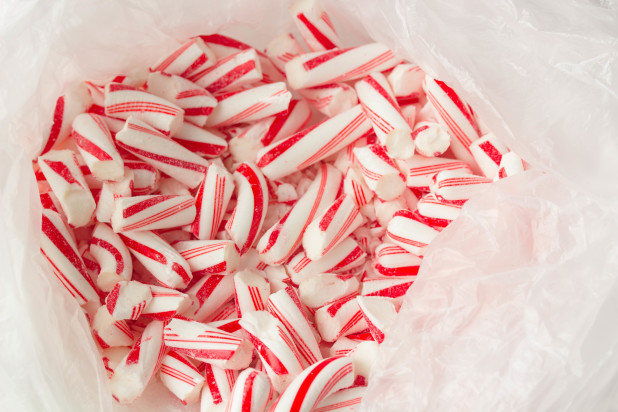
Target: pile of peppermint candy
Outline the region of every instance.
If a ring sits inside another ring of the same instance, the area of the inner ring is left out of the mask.
[[[415,278],[426,247],[460,212],[465,201],[494,181],[524,171],[528,165],[484,128],[469,105],[447,84],[427,76],[417,65],[404,62],[379,42],[344,49],[326,12],[313,0],[299,0],[289,8],[309,52],[288,32],[273,39],[263,52],[221,33],[191,37],[154,66],[117,77],[104,85],[85,81],[57,100],[52,123],[34,167],[42,206],[41,251],[56,278],[84,309],[108,376],[112,395],[120,404],[137,400],[152,379],[158,379],[184,404],[200,402],[202,411],[350,411],[360,404],[378,348]]]

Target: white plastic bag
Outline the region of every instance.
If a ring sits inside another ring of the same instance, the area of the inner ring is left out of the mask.
[[[325,3],[346,44],[356,44],[374,37],[461,91],[488,126],[518,153],[548,174],[529,173],[498,183],[464,208],[464,215],[443,232],[433,244],[389,338],[383,346],[380,366],[371,378],[368,394],[361,408],[366,411],[437,410],[608,410],[617,405],[618,333],[612,321],[618,305],[617,186],[618,167],[617,16],[609,1],[600,6],[589,2],[481,0],[457,2],[442,0],[415,0],[399,1],[345,0]],[[223,29],[261,47],[275,34],[292,27],[285,0],[251,1],[153,1],[5,0],[0,7],[0,59],[3,63],[0,90],[0,259],[3,265],[0,301],[0,405],[9,410],[39,411],[184,410],[155,379],[145,395],[132,407],[121,407],[111,401],[104,372],[79,307],[48,274],[38,251],[39,205],[30,160],[51,117],[54,101],[64,88],[85,79],[98,80],[151,63],[187,36]]]

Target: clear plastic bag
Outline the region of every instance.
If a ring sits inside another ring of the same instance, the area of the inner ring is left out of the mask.
[[[618,308],[618,243],[615,239],[618,227],[618,116],[618,14],[614,3],[497,0],[453,1],[397,1],[343,0],[326,4],[346,44],[358,44],[371,38],[381,41],[461,91],[487,125],[515,151],[547,173],[530,172],[498,183],[466,205],[463,216],[446,229],[431,246],[420,273],[382,350],[361,411],[427,410],[574,410],[609,410],[618,406],[618,332],[612,320]],[[123,408],[111,401],[104,372],[80,309],[47,273],[38,251],[39,215],[38,196],[30,164],[45,127],[49,124],[54,101],[64,88],[85,79],[100,80],[136,67],[147,66],[187,36],[221,30],[262,47],[275,34],[292,28],[285,1],[126,1],[86,2],[75,0],[6,0],[0,7],[0,57],[3,64],[0,94],[0,259],[3,265],[0,301],[0,386],[0,403],[8,410],[40,411],[187,410],[155,381],[135,405]]]

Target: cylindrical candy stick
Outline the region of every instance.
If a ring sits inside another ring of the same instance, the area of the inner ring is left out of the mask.
[[[184,122],[180,130],[176,135],[172,136],[173,140],[177,142],[187,149],[196,154],[208,157],[216,157],[222,154],[228,147],[228,143],[221,135],[194,125],[190,123]]]
[[[373,193],[367,186],[361,176],[354,168],[348,168],[343,185],[343,192],[352,198],[357,206],[361,207],[369,203],[373,197]]]
[[[360,213],[358,208],[350,196],[344,194],[338,198],[306,227],[302,241],[303,247],[308,258],[312,260],[318,260],[340,243],[357,228],[362,224],[364,220]]]
[[[191,240],[175,243],[174,247],[188,263],[194,276],[200,276],[212,274],[218,274],[225,275],[233,273],[238,267],[240,262],[240,257],[234,242],[225,240]]]
[[[284,263],[293,253],[301,243],[304,231],[311,221],[333,202],[339,190],[342,178],[340,172],[332,166],[323,164],[316,177],[303,195],[287,213],[277,223],[267,230],[259,241],[257,247],[261,260],[270,265],[276,265]]]
[[[288,385],[303,369],[302,361],[297,349],[284,325],[271,314],[264,311],[248,312],[241,320],[240,324],[246,332],[257,351],[269,377],[274,387],[277,392],[282,392]]]
[[[401,277],[379,278],[364,278],[361,284],[361,296],[376,296],[390,299],[395,303],[397,308],[401,305],[403,297],[409,288],[417,278],[415,277]]]
[[[110,381],[110,387],[113,397],[120,403],[129,403],[133,401],[141,395],[158,368],[165,353],[165,347],[163,343],[163,322],[158,321],[154,321],[149,323],[144,330],[141,337],[135,344],[125,358],[115,367],[113,376]]]
[[[132,197],[135,180],[135,176],[133,172],[130,168],[126,167],[124,169],[124,176],[118,182],[103,182],[97,201],[95,216],[98,222],[110,223],[112,215],[114,211],[116,199],[123,197]]]
[[[484,176],[493,179],[497,174],[503,155],[510,151],[493,133],[489,133],[474,141],[470,146],[470,151],[476,162],[483,173]]]
[[[299,93],[317,110],[328,117],[332,117],[345,111],[348,110],[358,104],[358,97],[356,91],[350,86],[345,83],[333,83],[309,88],[299,89]]]
[[[119,281],[114,287],[107,296],[105,301],[107,309],[114,319],[119,320],[137,320],[152,298],[150,287],[137,281]]]
[[[249,48],[218,60],[215,65],[191,77],[191,80],[211,93],[219,93],[242,89],[243,86],[258,82],[263,78],[258,55],[254,49]]]
[[[163,172],[192,188],[197,187],[206,173],[209,163],[205,160],[136,118],[130,117],[121,131],[116,136],[117,145]]]
[[[357,292],[324,306],[318,309],[315,314],[315,322],[322,339],[328,342],[333,342],[342,336],[362,331],[368,327],[356,300]]]
[[[184,355],[228,369],[243,369],[249,366],[252,358],[252,349],[249,342],[228,333],[199,322],[174,318],[165,326],[164,335],[164,341],[166,346]]]
[[[203,369],[203,374],[205,378],[205,383],[201,393],[200,412],[225,412],[226,407],[231,396],[232,390],[237,379],[237,371],[217,367],[203,362],[199,369]]]
[[[195,403],[199,398],[205,379],[192,362],[180,353],[171,350],[163,357],[159,371],[159,377],[164,386],[168,388],[184,405]]]
[[[96,207],[95,201],[80,169],[74,152],[70,150],[54,150],[39,157],[38,162],[41,170],[49,184],[52,190],[57,197],[67,218],[68,223],[74,227],[79,227],[87,225],[91,220]]]
[[[104,366],[109,380],[112,377],[115,369],[129,352],[132,348],[124,346],[122,347],[115,347],[105,348],[101,351],[101,355]]]
[[[99,297],[93,281],[87,271],[83,261],[78,251],[74,239],[66,225],[61,218],[60,214],[50,209],[42,209],[42,218],[41,252],[51,265],[55,275],[61,283],[78,302],[81,305],[93,301],[99,301]]]
[[[302,47],[296,39],[291,33],[282,33],[271,40],[265,48],[265,53],[280,72],[285,73],[285,64],[297,55],[304,53],[304,51]]]
[[[269,401],[272,395],[272,387],[267,374],[252,368],[248,368],[239,374],[229,399],[225,412],[265,412]]]
[[[395,276],[415,276],[418,272],[422,259],[419,257],[398,246],[388,243],[384,243],[375,248],[374,269],[379,275],[388,277]]]
[[[353,152],[356,159],[365,182],[370,189],[381,199],[387,201],[394,200],[402,194],[406,187],[405,178],[393,161],[388,155],[382,146],[376,144],[368,146],[354,148]]]
[[[411,211],[403,209],[396,212],[388,224],[387,231],[387,237],[394,243],[408,251],[418,256],[423,256],[425,249],[433,239],[437,236],[439,232],[431,227],[420,222],[415,219]]]
[[[528,164],[523,159],[513,152],[508,152],[502,156],[502,157],[498,171],[496,175],[496,180],[511,176],[529,169],[528,168]]]
[[[212,66],[216,59],[212,50],[198,37],[189,40],[184,43],[172,53],[163,59],[150,70],[153,71],[160,71],[188,78],[194,74]]]
[[[302,54],[294,58],[285,66],[288,83],[292,89],[304,88],[338,82],[343,82],[360,78],[371,73],[385,71],[399,64],[402,60],[395,56],[393,52],[384,45],[379,43],[372,43],[356,47],[345,49],[340,48],[324,51]]]
[[[282,394],[273,407],[272,412],[279,412],[296,411],[299,412],[311,412],[328,396],[336,392],[341,389],[349,387],[354,383],[355,375],[352,360],[351,358],[338,356],[325,359],[313,365],[306,369],[299,375],[294,380]]]
[[[153,192],[157,189],[160,178],[160,173],[156,168],[144,162],[137,160],[124,160],[125,167],[131,169],[133,172],[133,196],[147,195]]]
[[[235,298],[237,317],[242,317],[249,312],[254,311],[263,311],[266,307],[266,302],[270,293],[270,286],[268,280],[263,276],[252,270],[243,270],[238,272],[234,276]]]
[[[184,110],[184,121],[192,123],[200,127],[204,126],[209,115],[217,104],[216,98],[203,88],[192,82],[182,77],[160,72],[152,72],[148,78],[148,92],[165,99],[176,105]]]
[[[132,117],[136,118],[161,131],[168,134],[174,134],[178,131],[182,124],[184,111],[178,106],[159,97],[133,87],[118,83],[108,83],[105,87],[105,115],[125,119]]]
[[[168,320],[187,309],[191,305],[191,301],[188,295],[173,289],[152,285],[148,285],[151,290],[151,294],[152,298],[142,312],[142,317],[155,320]]]
[[[191,272],[188,264],[176,250],[155,233],[150,231],[132,231],[119,234],[121,238],[130,251],[148,270],[163,286],[176,289],[182,289],[186,287],[192,278]]]
[[[414,140],[417,152],[426,157],[435,157],[441,155],[449,148],[451,139],[449,132],[445,127],[437,123],[423,122],[418,122],[415,126],[412,136]]]
[[[269,179],[277,179],[303,169],[327,157],[367,134],[371,131],[370,123],[360,106],[356,106],[340,114],[299,132],[285,139],[272,144],[259,151],[257,165]]]
[[[360,403],[367,389],[365,386],[358,386],[340,390],[326,397],[317,407],[313,412],[353,412]]]
[[[350,295],[358,291],[359,287],[359,282],[357,278],[350,274],[319,273],[312,276],[307,277],[300,282],[299,289],[300,299],[309,309],[316,309]]]
[[[366,254],[352,238],[348,237],[319,260],[313,261],[308,258],[304,252],[299,253],[290,259],[286,267],[290,276],[294,283],[299,284],[302,280],[308,276],[316,273],[339,272],[344,272],[360,265],[365,261]]]
[[[399,159],[406,159],[410,157],[414,154],[415,146],[412,137],[412,129],[402,114],[399,106],[385,76],[380,73],[374,73],[357,82],[355,86],[359,99],[364,110],[372,124],[373,129],[382,145],[385,146],[387,151],[391,157]]]
[[[103,223],[97,223],[93,231],[89,249],[91,254],[96,260],[100,267],[100,271],[96,281],[99,288],[105,292],[110,292],[117,282],[125,280],[131,280],[133,268],[130,252],[117,234],[107,225]]]
[[[207,123],[208,127],[219,127],[258,120],[284,112],[287,110],[291,97],[291,93],[287,90],[284,82],[278,82],[270,84],[262,85],[249,89],[217,95],[218,104],[208,118]]]
[[[216,275],[207,275],[199,280],[190,288],[185,292],[192,298],[192,305],[184,314],[189,317],[201,321],[208,321],[223,305],[234,297],[234,280],[233,276]]]
[[[458,205],[462,205],[475,194],[484,191],[487,184],[492,183],[492,179],[457,171],[441,171],[434,176],[430,185],[431,193],[438,199],[444,202]]]
[[[114,210],[111,220],[112,227],[116,233],[137,230],[150,230],[170,228],[189,224],[194,221],[196,214],[195,201],[193,197],[189,195],[183,195],[179,196],[171,195],[148,195],[144,196],[124,197],[116,198]]]
[[[406,182],[407,186],[414,189],[418,189],[422,191],[429,191],[429,186],[434,175],[443,170],[451,170],[472,173],[472,171],[467,163],[453,159],[443,158],[429,158],[422,156],[415,156],[405,161],[398,161],[399,166],[406,176]]]
[[[418,102],[420,96],[423,92],[422,89],[422,85],[425,78],[425,74],[420,67],[410,63],[397,65],[388,75],[387,79],[390,85],[394,95],[400,105],[413,104]]]
[[[342,47],[343,44],[339,38],[329,17],[317,0],[296,0],[289,8],[295,23],[305,42],[311,51],[320,51],[333,49]]]
[[[100,306],[95,315],[92,322],[92,332],[97,342],[101,347],[103,349],[118,346],[133,346],[134,336],[125,320],[117,320],[113,318],[105,306]]]
[[[268,188],[263,175],[254,165],[247,163],[242,163],[236,169],[234,175],[237,191],[237,204],[231,217],[226,226],[226,230],[237,246],[241,255],[245,253],[253,244],[262,226],[266,213],[269,199]]]
[[[73,121],[72,126],[72,136],[79,149],[80,153],[94,176],[100,180],[107,180],[116,181],[123,177],[124,171],[123,160],[117,150],[112,139],[111,133],[105,122],[97,115],[86,113],[78,115]]]
[[[449,223],[460,215],[462,206],[460,205],[445,203],[437,199],[434,195],[430,193],[422,197],[417,204],[417,211],[424,219],[426,221],[433,226],[442,227],[446,227]]]
[[[385,336],[385,332],[395,319],[397,311],[394,305],[389,299],[379,297],[359,296],[358,295],[357,300],[366,321],[369,327],[369,330],[377,343],[383,343]]]
[[[267,306],[269,312],[283,324],[293,341],[303,362],[303,367],[309,366],[322,359],[318,343],[313,333],[312,327],[305,314],[297,292],[289,286],[285,289],[269,295]]]
[[[231,174],[221,167],[213,163],[209,167],[206,175],[199,187],[196,196],[196,204],[197,214],[195,219],[191,226],[191,231],[196,238],[203,240],[214,239],[217,233],[225,212],[234,190],[234,182]]]
[[[307,101],[303,99],[292,99],[288,107],[288,111],[273,116],[268,128],[261,138],[262,144],[266,146],[283,139],[297,132],[305,127],[311,118],[311,109]]]

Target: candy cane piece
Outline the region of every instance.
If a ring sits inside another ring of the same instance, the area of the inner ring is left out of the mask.
[[[338,300],[330,303],[318,309],[315,313],[315,320],[318,331],[323,340],[330,342],[335,342],[339,337],[362,331],[368,327],[367,323],[363,317],[362,312],[356,300],[357,292]]]
[[[272,117],[269,126],[261,139],[262,144],[266,146],[279,141],[298,132],[307,125],[311,118],[311,109],[309,103],[304,99],[292,99],[289,104],[287,112],[280,113]]]
[[[359,342],[348,354],[348,357],[352,358],[355,375],[354,385],[360,385],[365,386],[368,384],[369,376],[373,367],[375,366],[379,351],[379,343],[371,340],[369,340]]]
[[[492,180],[483,176],[479,176],[457,171],[441,171],[434,176],[430,185],[431,193],[438,199],[444,202],[459,205],[463,204],[474,195],[485,190],[486,185],[492,182]]]
[[[355,374],[351,358],[338,356],[325,359],[311,366],[303,371],[288,387],[281,395],[277,402],[273,407],[272,412],[296,411],[301,412],[309,412],[314,410],[325,398],[341,389],[351,386],[354,382]]]
[[[207,123],[208,127],[219,127],[258,120],[281,113],[286,111],[291,99],[291,93],[287,90],[284,82],[271,83],[244,90],[217,95],[218,104],[208,118]]]
[[[285,139],[272,144],[259,151],[257,165],[269,179],[278,179],[305,168],[335,153],[351,143],[368,134],[371,130],[370,123],[360,106],[356,106],[344,112],[309,128],[303,130]]]
[[[172,137],[173,140],[192,152],[207,157],[216,157],[222,154],[228,147],[227,141],[219,134],[202,128],[189,123],[185,122],[178,133]]]
[[[352,198],[355,204],[359,207],[365,206],[367,204],[373,199],[373,192],[368,188],[363,179],[355,169],[349,168],[346,173],[343,184],[343,192]]]
[[[130,347],[110,347],[108,348],[104,348],[101,352],[101,357],[109,380],[113,376],[114,370],[127,355],[131,349]]]
[[[125,320],[118,320],[114,319],[105,306],[100,306],[96,312],[92,322],[92,332],[97,342],[101,347],[102,349],[119,346],[133,346],[134,336],[127,323]]]
[[[163,344],[163,322],[157,321],[153,321],[148,324],[144,330],[141,337],[134,345],[131,350],[127,355],[116,367],[113,375],[110,380],[110,387],[113,397],[121,404],[131,403],[141,395],[158,368],[165,353],[165,347]]]
[[[230,219],[227,223],[225,228],[230,237],[236,244],[242,256],[253,244],[260,230],[265,218],[269,200],[268,189],[263,175],[253,164],[247,163],[242,163],[236,169],[234,176],[235,183],[237,190],[237,204]]]
[[[125,168],[131,169],[133,173],[133,196],[147,195],[155,191],[158,187],[160,176],[158,169],[144,162],[137,160],[124,160]]]
[[[304,51],[302,47],[296,39],[291,33],[282,33],[271,40],[265,48],[265,53],[280,72],[285,73],[285,64],[297,55],[304,53]]]
[[[214,239],[216,235],[234,190],[234,181],[231,174],[221,167],[213,163],[209,166],[208,171],[197,191],[196,198],[196,206],[197,212],[196,217],[191,226],[191,231],[195,237],[201,240]]]
[[[403,297],[416,279],[416,277],[400,277],[378,278],[364,278],[361,284],[361,296],[375,296],[384,298],[388,298],[395,304],[397,308],[401,305]]]
[[[175,134],[182,125],[184,112],[180,107],[157,96],[127,85],[112,82],[105,85],[105,115],[125,119],[133,117],[147,123],[150,126],[169,134]]]
[[[250,48],[217,60],[215,65],[201,72],[197,73],[190,78],[191,80],[211,93],[219,93],[242,89],[243,86],[258,82],[263,78],[258,55],[254,49]]]
[[[173,318],[164,328],[164,341],[166,346],[182,354],[194,359],[210,363],[226,369],[243,369],[249,366],[252,358],[252,349],[249,342],[228,333],[199,322]]]
[[[359,405],[367,389],[365,386],[357,386],[349,388],[342,389],[326,397],[314,410],[314,412],[353,412]]]
[[[295,23],[305,42],[311,51],[320,51],[333,49],[342,47],[342,43],[338,36],[328,15],[317,0],[296,0],[289,8]]]
[[[212,50],[198,36],[187,41],[151,68],[151,71],[160,71],[188,78],[195,73],[211,67],[215,62],[216,58]]]
[[[318,174],[302,197],[294,205],[277,223],[267,230],[259,241],[257,247],[261,260],[267,264],[272,265],[282,264],[291,256],[301,243],[303,238],[303,232],[313,219],[321,213],[334,201],[339,189],[342,180],[340,172],[330,165],[322,164]]]
[[[118,281],[126,281],[131,280],[133,269],[131,257],[129,251],[120,238],[109,226],[103,223],[97,223],[92,233],[89,249],[91,254],[96,260],[100,267],[99,274],[96,281],[99,288],[105,292],[110,292]]]
[[[171,350],[163,357],[159,371],[159,377],[164,386],[168,388],[182,403],[186,405],[195,403],[199,398],[205,379],[190,360],[178,352]]]
[[[418,272],[422,259],[419,257],[398,246],[387,243],[381,243],[375,250],[375,255],[373,268],[377,274],[387,277],[410,276],[415,276]]]
[[[239,374],[232,391],[225,412],[265,412],[269,401],[272,396],[272,387],[267,374],[252,368],[248,368]]]
[[[422,156],[415,156],[404,161],[398,161],[397,163],[406,176],[406,183],[408,187],[425,191],[429,191],[429,186],[434,175],[443,170],[450,170],[468,173],[472,173],[472,171],[467,163],[452,159],[436,157],[434,158],[429,158]]]
[[[433,239],[437,236],[439,232],[431,227],[416,220],[411,211],[403,209],[396,212],[388,224],[387,231],[387,236],[393,243],[418,256],[423,256],[425,249]]]
[[[529,169],[528,163],[523,160],[523,159],[513,152],[508,152],[502,156],[502,157],[498,171],[496,174],[495,180],[497,180],[517,174]]]
[[[412,135],[418,153],[426,157],[434,157],[442,155],[449,148],[451,139],[449,132],[445,127],[437,123],[423,122],[418,122],[415,126]]]
[[[393,303],[387,299],[379,297],[357,296],[357,300],[365,320],[369,327],[369,330],[377,343],[383,343],[385,336],[385,332],[395,319],[397,311]]]
[[[235,272],[239,265],[240,261],[240,256],[233,241],[219,240],[190,240],[176,243],[174,247],[188,263],[194,276],[201,276],[211,274],[216,274],[227,275]]]
[[[497,174],[502,158],[509,150],[493,133],[489,133],[472,142],[469,148],[471,153],[482,172],[484,176],[493,179]]]
[[[68,223],[74,227],[79,227],[87,225],[91,220],[96,207],[95,201],[80,169],[74,152],[70,150],[54,150],[38,158],[38,163],[41,170],[52,190],[57,197],[67,218]]]
[[[397,101],[400,105],[404,105],[417,103],[422,92],[422,85],[425,78],[425,74],[420,67],[408,63],[398,65],[388,74],[387,79]]]
[[[371,146],[358,147],[354,148],[353,152],[364,180],[368,187],[381,199],[387,201],[393,200],[402,194],[406,187],[405,178],[381,145],[369,145]]]
[[[116,136],[118,146],[128,151],[147,163],[192,188],[198,187],[210,163],[167,137],[135,117],[129,117],[124,127]]]
[[[355,294],[358,290],[360,285],[358,279],[354,276],[350,274],[319,273],[303,279],[300,283],[298,288],[300,299],[308,308],[317,309],[328,304],[350,295]]]
[[[137,281],[119,281],[109,293],[105,300],[107,309],[114,319],[119,320],[137,320],[152,298],[150,287]]]
[[[150,230],[170,228],[189,224],[194,221],[196,214],[195,201],[193,197],[189,195],[147,195],[145,196],[123,197],[116,199],[114,209],[111,220],[111,225],[115,232],[123,232],[135,230]]]
[[[371,73],[385,71],[395,66],[401,62],[400,58],[396,57],[390,49],[381,43],[372,43],[356,47],[344,49],[337,48],[331,50],[302,54],[292,59],[285,67],[288,83],[292,89],[306,88],[325,84],[348,81],[361,78]]]
[[[234,297],[234,280],[233,276],[216,275],[207,275],[199,280],[190,288],[185,292],[192,298],[192,306],[183,314],[198,321],[206,321],[211,319],[223,305]]]
[[[426,194],[417,202],[417,211],[420,216],[422,216],[424,221],[435,227],[446,227],[450,222],[458,217],[461,212],[461,205],[451,204],[442,202],[436,198],[433,194]]]
[[[192,278],[191,272],[188,264],[176,250],[155,233],[150,231],[132,231],[119,234],[121,238],[134,257],[145,266],[148,271],[165,287],[176,289],[181,289],[186,287]]]
[[[60,214],[50,209],[42,209],[42,215],[41,252],[52,267],[54,275],[75,299],[82,305],[92,301],[98,301],[99,297],[93,281],[87,271],[83,261],[78,251],[75,241],[68,228],[61,218]]]
[[[188,295],[173,289],[152,285],[148,285],[151,291],[151,299],[142,312],[141,317],[156,320],[168,320],[187,309],[191,305],[191,301]]]
[[[217,367],[206,363],[202,364],[205,381],[201,394],[200,412],[224,412],[232,393],[232,390],[237,379],[237,371]]]
[[[247,313],[253,311],[261,311],[266,309],[266,302],[270,293],[270,286],[268,280],[263,276],[252,270],[243,270],[238,272],[234,276],[235,296],[236,310],[237,316],[241,317]]]
[[[118,182],[103,182],[97,201],[95,217],[98,222],[109,223],[111,222],[111,218],[114,211],[116,199],[123,197],[132,197],[135,180],[135,176],[133,172],[130,168],[126,167],[124,169],[124,176]]]
[[[332,117],[345,111],[348,110],[358,104],[358,99],[357,92],[350,86],[345,83],[333,83],[324,85],[301,89],[297,91],[317,110],[328,117]]]

